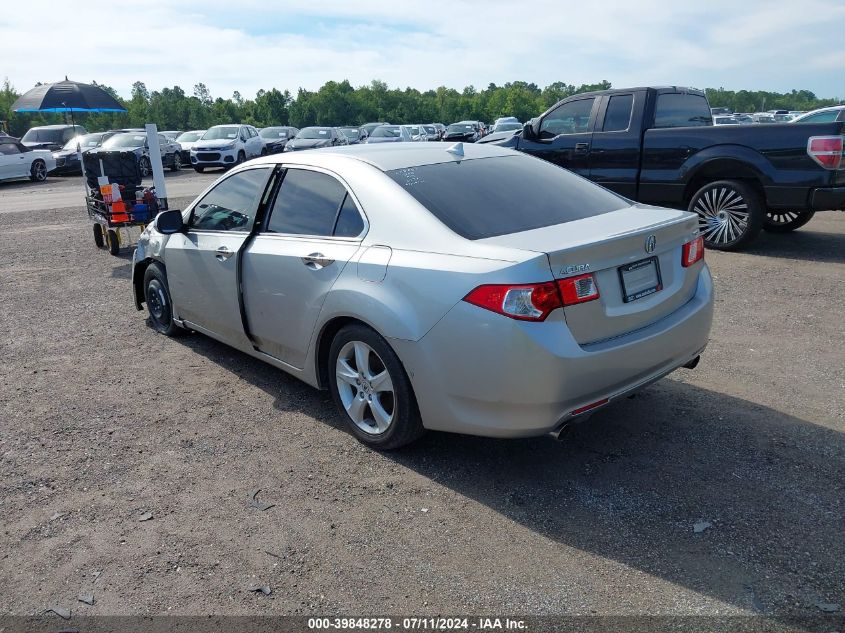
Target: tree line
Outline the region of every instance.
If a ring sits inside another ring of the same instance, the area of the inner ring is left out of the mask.
[[[388,121],[392,123],[451,122],[468,119],[490,122],[501,116],[514,116],[524,121],[536,116],[561,99],[582,92],[611,88],[609,81],[577,86],[558,81],[542,88],[535,84],[518,81],[498,85],[491,83],[481,91],[470,85],[460,91],[442,86],[436,89],[422,92],[412,88],[391,88],[380,79],[356,88],[345,80],[327,82],[316,91],[299,89],[294,97],[288,90],[259,90],[253,99],[245,98],[236,90],[230,98],[215,97],[204,83],[196,84],[189,95],[179,86],[151,91],[140,81],[133,83],[130,99],[123,99],[112,87],[100,85],[126,107],[127,113],[74,113],[74,119],[91,131],[143,126],[146,122],[155,122],[161,130],[205,129],[216,124],[240,122],[262,127],[273,125],[291,125],[300,128],[312,125],[330,125],[361,124],[371,121]],[[723,106],[737,112],[751,112],[772,109],[809,110],[839,103],[839,99],[821,99],[808,90],[793,90],[788,93],[761,91],[733,91],[719,88],[706,91],[712,107]],[[21,136],[32,126],[59,123],[71,120],[61,114],[39,113],[12,113],[11,106],[20,95],[6,78],[0,90],[0,121],[6,121],[6,130],[14,136]]]

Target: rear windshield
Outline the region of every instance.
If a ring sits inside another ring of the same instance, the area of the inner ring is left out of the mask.
[[[473,240],[520,232],[564,223],[610,212],[631,205],[629,201],[561,168],[544,161],[526,156],[507,156],[451,162],[392,170],[385,172],[450,229],[465,238]]]

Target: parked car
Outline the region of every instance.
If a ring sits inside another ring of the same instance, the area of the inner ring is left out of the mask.
[[[443,136],[445,133],[446,126],[444,124],[440,123],[434,123],[432,124],[436,129],[437,131],[439,136],[439,140],[442,140]]]
[[[550,163],[492,145],[466,145],[459,156],[437,142],[397,147],[363,145],[265,157],[229,172],[184,210],[161,212],[139,239],[131,267],[137,309],[147,306],[152,327],[169,336],[187,329],[206,334],[330,392],[354,437],[377,449],[392,449],[414,441],[426,429],[499,437],[523,437],[562,432],[571,423],[612,402],[625,403],[627,395],[681,367],[695,367],[708,341],[713,311],[713,287],[694,213],[636,204]],[[261,220],[256,220],[260,205],[272,201]]]
[[[713,124],[717,126],[724,125],[739,125],[740,123],[738,119],[733,115],[713,115]]]
[[[184,131],[167,130],[169,131],[160,131],[159,133],[171,140],[178,141],[178,137],[182,135]]]
[[[496,123],[493,128],[491,133],[496,133],[513,131],[517,131],[522,129],[522,124],[517,121],[501,121],[503,122]]]
[[[290,152],[302,150],[329,147],[348,144],[345,136],[336,127],[313,126],[304,128],[292,139],[288,141],[284,148],[284,152]]]
[[[440,133],[436,127],[432,124],[426,124],[420,126],[425,136],[427,141],[440,141]]]
[[[225,124],[211,127],[203,135],[201,139],[195,142],[190,151],[190,161],[196,172],[202,173],[206,168],[215,167],[227,168],[261,155],[265,145],[252,125]]]
[[[116,151],[133,151],[138,158],[138,164],[142,177],[149,177],[152,173],[152,167],[150,159],[150,150],[146,132],[123,132],[115,134],[109,138],[98,148],[90,151],[94,153]],[[177,171],[182,168],[181,153],[181,146],[177,143],[158,133],[159,148],[163,166],[169,168],[173,171]]]
[[[642,202],[687,209],[700,215],[699,227],[709,248],[735,250],[749,243],[762,228],[774,232],[787,232],[804,225],[817,210],[845,209],[845,160],[843,156],[843,122],[768,126],[713,126],[711,113],[704,92],[691,89],[670,87],[611,90],[580,94],[564,99],[524,126],[522,132],[494,142],[552,161],[627,197]],[[784,211],[798,215],[789,220]]]
[[[515,123],[521,125],[520,121],[516,117],[511,116],[501,117],[494,120],[494,127],[500,124],[505,123]]]
[[[730,108],[726,107],[711,107],[710,109],[711,115],[715,116],[716,115],[732,115],[733,113]]]
[[[767,124],[776,122],[774,114],[768,113],[753,113],[751,116],[754,123],[760,123]]]
[[[353,126],[338,127],[339,132],[345,136],[348,144],[352,145],[366,142],[367,137],[367,133],[361,128]]]
[[[367,133],[368,137],[372,135],[373,130],[380,126],[385,125],[392,125],[388,122],[373,122],[369,123],[366,123],[359,127]]]
[[[294,138],[300,129],[289,126],[273,126],[262,128],[259,132],[259,136],[263,141],[265,149],[265,153],[270,154],[281,153],[284,149],[285,145],[290,139]]]
[[[181,158],[184,165],[190,165],[190,150],[197,141],[201,139],[206,130],[193,130],[184,132],[175,139],[181,148]]]
[[[411,140],[415,142],[424,142],[428,141],[428,136],[425,131],[422,125],[417,124],[407,126],[408,131],[411,137]]]
[[[845,122],[845,105],[834,106],[822,108],[801,114],[792,119],[791,123],[812,123],[835,122]]]
[[[471,123],[467,122],[450,124],[446,129],[443,138],[444,141],[474,142],[480,139],[480,135],[477,127]]]
[[[739,114],[735,114],[734,116],[740,125],[746,125],[753,124],[754,120],[750,114],[743,113]]]
[[[40,149],[33,149],[11,137],[0,137],[0,181],[27,178],[33,181],[40,182],[46,180],[49,172],[55,169],[56,164],[51,151]]]
[[[374,129],[367,139],[367,144],[373,144],[399,142],[408,142],[412,141],[409,129],[405,126],[395,125],[382,125]]]
[[[44,149],[53,151],[61,149],[70,139],[78,135],[82,135],[87,134],[87,130],[81,125],[48,125],[42,126],[34,127],[27,131],[21,140],[24,145],[32,149]]]
[[[52,153],[53,158],[56,160],[56,169],[51,173],[62,174],[82,174],[81,154],[99,147],[109,138],[118,132],[108,132],[90,133],[72,138],[59,150]]]

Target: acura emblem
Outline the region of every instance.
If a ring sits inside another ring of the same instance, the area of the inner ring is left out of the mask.
[[[646,253],[653,253],[656,248],[656,235],[649,235],[646,240],[644,248]]]

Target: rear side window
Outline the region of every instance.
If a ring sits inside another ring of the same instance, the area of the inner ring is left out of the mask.
[[[347,194],[338,214],[334,232],[334,236],[339,237],[356,237],[361,234],[364,228],[364,222],[352,198]]]
[[[289,169],[285,175],[275,201],[267,226],[269,232],[301,235],[332,236],[338,213],[346,195],[346,189],[336,179],[324,173],[298,169]]]
[[[555,225],[598,215],[629,206],[630,202],[566,170],[539,159],[519,155],[450,162],[394,170],[385,172],[450,229],[465,238],[475,240]]]
[[[16,144],[12,143],[6,143],[4,144],[0,144],[0,154],[9,155],[19,154],[21,153]]]
[[[797,122],[802,123],[814,123],[833,122],[838,120],[837,117],[845,111],[845,110],[837,111],[833,110],[810,115]]]
[[[615,95],[610,97],[605,116],[602,131],[606,132],[621,131],[626,131],[629,127],[631,118],[633,102],[633,95]]]
[[[705,97],[700,95],[681,93],[664,93],[658,95],[655,110],[655,117],[654,128],[705,126],[712,126],[712,115]]]

